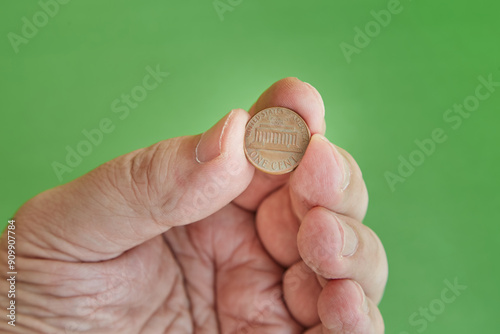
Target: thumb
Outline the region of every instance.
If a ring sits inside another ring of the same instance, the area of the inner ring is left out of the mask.
[[[202,219],[221,209],[241,193],[249,185],[255,169],[247,162],[243,149],[244,129],[250,115],[241,109],[232,111],[202,135],[173,138],[119,157],[104,164],[87,174],[67,184],[49,190],[31,199],[16,213],[16,224],[23,232],[26,240],[31,240],[22,248],[25,254],[61,259],[100,260],[113,257],[164,232],[174,226],[185,225]]]

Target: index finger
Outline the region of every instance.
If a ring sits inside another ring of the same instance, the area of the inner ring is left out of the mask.
[[[292,110],[299,114],[306,122],[312,135],[317,134],[324,134],[326,126],[324,120],[325,110],[323,102],[321,97],[317,90],[309,84],[302,81],[296,78],[285,78],[275,83],[263,93],[249,111],[250,116],[253,116],[261,110],[272,107],[284,107]],[[252,211],[255,211],[264,198],[265,198],[272,192],[287,182],[290,174],[276,175],[269,175],[256,169],[253,179],[247,189],[237,198],[233,201],[239,206]]]

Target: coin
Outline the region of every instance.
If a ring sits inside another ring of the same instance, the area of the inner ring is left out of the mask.
[[[272,107],[263,110],[257,113],[248,121],[245,131],[245,153],[249,161],[258,169],[266,173],[273,174],[284,174],[292,171],[297,167],[305,152],[311,137],[309,129],[305,121],[295,112],[289,109],[281,107]]]

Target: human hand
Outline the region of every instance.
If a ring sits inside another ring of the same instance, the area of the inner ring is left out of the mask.
[[[315,89],[297,79],[287,78],[271,86],[247,113],[242,110],[234,110],[203,135],[173,138],[119,157],[73,181],[40,194],[26,203],[16,214],[17,254],[16,333],[276,333],[383,333],[383,322],[376,304],[381,300],[387,277],[387,260],[381,243],[374,233],[361,223],[366,211],[368,198],[360,170],[350,155],[326,141],[323,102]],[[243,150],[244,128],[249,118],[258,111],[271,106],[287,107],[299,113],[307,122],[313,136],[301,163],[294,173],[276,176],[257,171],[246,159]],[[1,243],[2,273],[6,272],[6,237],[4,233]],[[0,323],[0,329],[13,330],[5,321]],[[5,292],[6,280],[2,280],[1,287]],[[7,296],[0,296],[3,305]]]

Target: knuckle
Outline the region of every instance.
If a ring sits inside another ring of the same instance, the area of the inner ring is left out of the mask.
[[[174,159],[179,149],[179,143],[178,138],[162,141],[146,148],[140,149],[113,160],[107,167],[107,177],[113,188],[117,190],[121,197],[126,203],[136,214],[153,218],[156,221],[176,205],[172,201],[173,197],[169,189],[175,188],[169,183],[177,181],[172,179],[170,173],[173,169]]]
[[[160,191],[159,181],[161,180],[161,171],[163,164],[163,159],[165,156],[165,150],[162,149],[162,143],[157,143],[134,154],[130,160],[128,171],[130,174],[129,179],[131,188],[134,192],[134,200],[141,200],[145,198],[152,199],[157,199]]]

